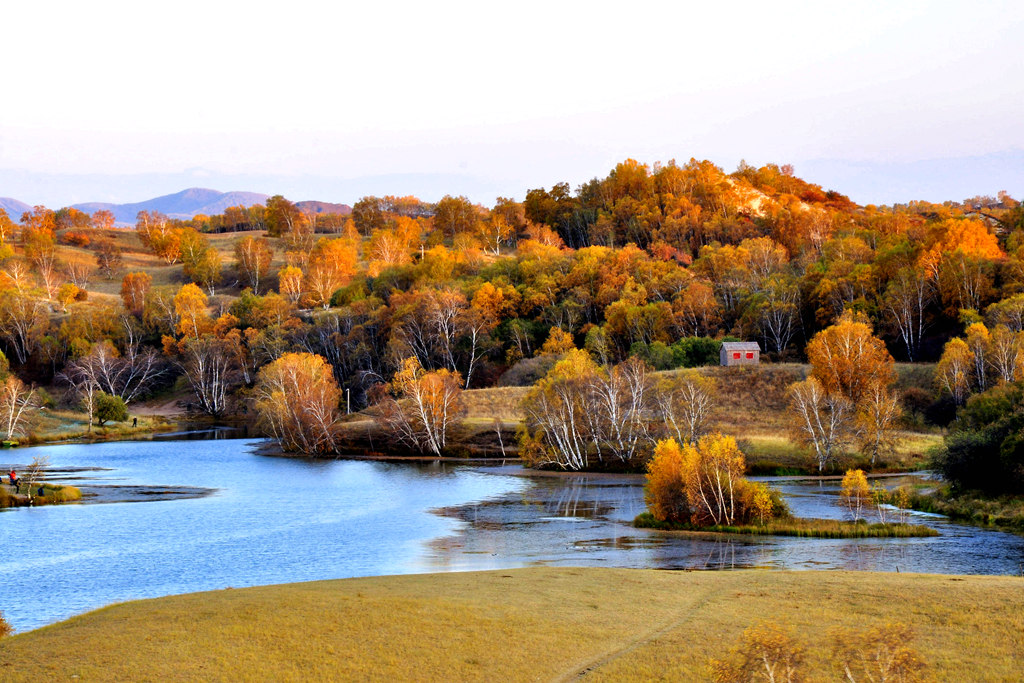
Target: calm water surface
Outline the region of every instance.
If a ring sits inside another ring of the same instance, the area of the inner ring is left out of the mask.
[[[932,525],[943,534],[937,538],[845,540],[674,536],[631,528],[630,521],[644,508],[640,478],[608,476],[525,477],[515,468],[273,458],[254,453],[261,440],[234,440],[130,442],[42,447],[8,452],[7,459],[29,460],[38,452],[49,456],[52,468],[90,468],[61,475],[63,480],[103,492],[101,499],[116,500],[121,490],[143,500],[157,487],[191,487],[213,489],[207,496],[154,501],[71,505],[0,511],[0,610],[19,632],[117,601],[221,588],[357,576],[513,567],[544,564],[660,568],[716,569],[750,567],[1018,574],[1024,561],[1024,537],[953,524],[933,515],[914,515],[914,521]],[[835,484],[773,481],[799,516],[840,517]]]

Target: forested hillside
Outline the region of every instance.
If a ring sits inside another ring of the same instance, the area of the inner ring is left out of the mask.
[[[938,384],[954,404],[1000,377],[1016,379],[1020,364],[991,364],[993,343],[1015,359],[1024,345],[1024,208],[1007,194],[934,204],[864,206],[796,177],[791,168],[772,165],[726,172],[707,161],[646,165],[630,160],[574,190],[566,184],[531,190],[521,202],[503,197],[489,208],[452,195],[430,204],[413,197],[362,197],[347,216],[328,205],[300,206],[278,195],[258,205],[180,221],[152,211],[138,213],[134,230],[115,229],[111,213],[37,207],[19,217],[0,212],[0,343],[10,365],[11,402],[33,385],[46,388],[56,401],[91,406],[98,394],[117,396],[128,405],[156,392],[187,391],[192,409],[220,418],[248,413],[277,414],[265,427],[276,435],[290,433],[291,398],[313,391],[329,412],[313,417],[324,433],[308,443],[284,441],[302,450],[321,451],[347,400],[353,411],[374,403],[399,435],[402,411],[388,413],[388,400],[436,407],[438,396],[464,388],[532,384],[571,349],[583,349],[598,366],[610,368],[632,357],[656,371],[713,362],[722,337],[759,341],[766,361],[804,361],[807,342],[846,312],[868,325],[898,361],[938,361],[948,340],[975,329],[971,364]],[[902,395],[918,411],[941,397]],[[296,390],[297,377],[322,377],[332,381]],[[423,413],[418,422],[449,419],[447,414]],[[321,357],[316,367],[302,353]]]

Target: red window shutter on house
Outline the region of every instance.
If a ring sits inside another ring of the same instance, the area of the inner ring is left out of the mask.
[[[746,354],[746,358],[749,359],[753,359],[754,357],[754,356],[753,352],[747,352]]]
[[[740,359],[741,357],[741,356],[740,352],[734,352],[733,355],[733,359]]]

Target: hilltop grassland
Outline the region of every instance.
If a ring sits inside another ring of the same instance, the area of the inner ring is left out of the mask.
[[[485,572],[379,577],[252,588],[176,596],[117,605],[0,641],[0,679],[14,681],[77,677],[82,680],[356,680],[481,681],[574,680],[583,676],[598,681],[708,680],[708,660],[725,656],[746,628],[768,619],[790,627],[807,652],[803,673],[808,680],[841,680],[831,656],[833,629],[861,630],[887,622],[910,623],[916,633],[911,645],[928,665],[926,673],[935,680],[1014,681],[1024,667],[1024,600],[1020,578],[827,572],[689,572],[580,568],[531,568]]]

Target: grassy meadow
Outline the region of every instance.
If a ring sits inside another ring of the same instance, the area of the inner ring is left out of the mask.
[[[265,680],[569,681],[707,680],[709,659],[725,656],[745,629],[768,618],[789,627],[807,651],[805,674],[809,680],[840,680],[829,655],[833,629],[865,629],[889,621],[910,623],[916,631],[912,645],[928,665],[927,674],[935,680],[1014,681],[1024,668],[1024,578],[1010,577],[775,571],[686,572],[581,568],[533,568],[484,572],[379,577],[217,591],[115,605],[41,629],[0,640],[0,680],[31,681],[56,678],[88,681]]]

